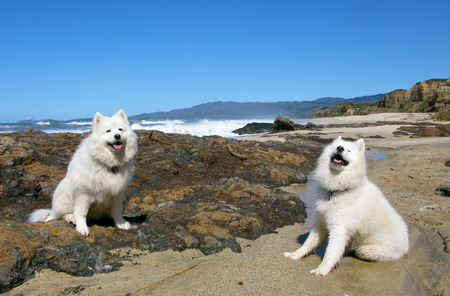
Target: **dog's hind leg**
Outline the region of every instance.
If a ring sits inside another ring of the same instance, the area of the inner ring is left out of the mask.
[[[383,262],[392,261],[397,259],[402,256],[398,254],[399,252],[391,248],[380,245],[364,245],[359,247],[355,249],[356,256],[364,260],[370,261],[374,261]]]
[[[59,184],[55,190],[52,201],[52,213],[55,219],[59,219],[64,216],[68,214],[72,214],[74,209],[74,198],[72,190],[71,190],[69,181],[65,177]],[[75,224],[73,221],[66,220],[69,222]]]

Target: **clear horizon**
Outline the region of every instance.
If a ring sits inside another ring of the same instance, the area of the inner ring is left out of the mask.
[[[450,43],[449,2],[444,0],[420,1],[303,1],[249,0],[137,1],[127,2],[112,0],[81,1],[33,0],[13,1],[0,1],[0,32],[3,36],[0,51],[0,101],[0,123],[10,123],[27,119],[43,120],[47,119],[64,120],[92,117],[95,112],[111,115],[121,108],[129,115],[170,111],[216,101],[251,102],[304,101],[327,97],[353,98],[411,88],[415,83],[429,79],[450,77]]]

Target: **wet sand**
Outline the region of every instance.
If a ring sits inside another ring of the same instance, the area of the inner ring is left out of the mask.
[[[354,128],[325,128],[316,135],[326,138],[341,136],[356,138],[365,137],[368,155],[382,155],[378,158],[368,160],[369,178],[381,188],[391,203],[404,218],[409,227],[410,237],[410,250],[406,256],[394,262],[380,263],[366,262],[350,256],[344,257],[336,269],[324,277],[314,277],[308,273],[320,263],[323,249],[304,259],[295,261],[282,257],[283,252],[296,250],[307,233],[307,225],[299,224],[281,228],[275,233],[263,236],[254,241],[239,239],[243,253],[234,253],[228,250],[207,257],[195,250],[180,252],[169,251],[157,253],[128,249],[115,250],[122,256],[127,256],[123,267],[118,271],[107,274],[99,274],[87,278],[71,276],[49,270],[42,270],[32,279],[4,295],[64,295],[112,295],[450,295],[449,254],[444,249],[450,238],[450,198],[436,195],[434,190],[445,181],[450,181],[450,168],[444,165],[450,158],[450,138],[410,138],[406,136],[395,137],[391,134],[399,126],[387,125],[376,127]],[[376,114],[367,116],[314,119],[315,122],[342,123],[380,121],[431,122],[426,114]],[[239,139],[264,141],[273,140],[283,141],[284,133]],[[293,192],[301,191],[305,185],[293,185],[284,189]],[[310,133],[310,130],[290,133]],[[372,138],[380,135],[384,138]]]

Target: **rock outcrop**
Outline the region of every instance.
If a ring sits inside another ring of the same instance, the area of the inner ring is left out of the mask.
[[[254,122],[252,123],[246,124],[245,126],[232,131],[234,133],[239,135],[260,134],[267,133],[271,133],[273,130],[274,124],[272,123],[264,123]]]
[[[450,125],[438,124],[430,125],[432,124],[418,124],[416,125],[406,126],[402,126],[392,133],[397,136],[408,136],[412,138],[433,137],[450,137]]]
[[[120,259],[112,255],[109,250],[125,246],[152,251],[175,250],[195,248],[209,254],[228,248],[236,252],[241,251],[235,237],[254,239],[263,234],[272,232],[278,227],[303,221],[306,215],[304,207],[298,196],[277,189],[277,187],[306,182],[306,174],[312,170],[315,160],[324,144],[308,138],[292,137],[282,143],[270,141],[263,143],[216,137],[196,137],[188,135],[169,134],[153,131],[138,131],[140,148],[136,160],[135,175],[126,196],[124,215],[132,224],[132,229],[125,231],[115,228],[110,220],[90,221],[90,237],[83,237],[76,232],[73,226],[62,220],[45,223],[26,223],[27,215],[37,208],[50,208],[52,192],[65,174],[70,158],[84,135],[66,133],[62,134],[49,134],[34,130],[29,130],[8,134],[0,134],[0,292],[6,291],[30,278],[37,269],[48,268],[86,277],[94,273],[114,271],[121,266]]]
[[[271,133],[275,133],[291,131],[300,130],[317,130],[319,127],[315,124],[311,122],[304,124],[298,124],[288,118],[280,116],[277,116],[273,124],[269,123],[250,123],[243,127],[235,130],[232,132],[241,135],[248,134]]]
[[[274,121],[274,131],[292,131],[296,130],[296,128],[297,124],[293,121],[288,118],[283,117],[281,116],[277,116],[277,117]]]

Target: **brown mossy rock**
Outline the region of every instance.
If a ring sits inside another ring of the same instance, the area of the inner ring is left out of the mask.
[[[299,222],[303,222],[306,215],[303,205],[296,195],[289,194],[278,189],[271,189],[262,185],[255,185],[238,178],[223,179],[214,184],[197,186],[186,198],[177,199],[170,196],[160,198],[173,201],[161,201],[157,203],[155,208],[153,198],[131,199],[128,205],[127,211],[139,212],[147,217],[143,225],[138,227],[138,234],[141,246],[144,246],[152,251],[162,251],[167,249],[182,250],[189,248],[197,248],[207,255],[228,248],[236,252],[240,252],[240,247],[235,240],[235,236],[254,240],[263,234],[272,232],[278,227]],[[216,243],[212,244],[212,237]],[[166,244],[161,244],[162,240]]]
[[[61,221],[56,221],[49,223],[26,224],[14,222],[0,222],[0,292],[4,292],[20,284],[33,276],[35,269],[50,268],[56,271],[60,271],[79,276],[90,276],[97,272],[106,272],[117,270],[121,265],[118,261],[112,258],[107,249],[92,243],[88,240],[84,239],[72,229],[68,230],[68,224]]]
[[[34,130],[29,130],[0,135],[0,292],[6,291],[30,278],[37,269],[48,268],[81,276],[88,276],[98,272],[110,272],[120,267],[120,260],[110,254],[109,250],[126,246],[153,251],[177,250],[197,248],[207,255],[228,248],[236,252],[241,251],[235,237],[255,239],[261,235],[272,232],[278,227],[303,221],[306,215],[303,205],[297,196],[281,191],[277,187],[306,182],[306,174],[312,170],[315,159],[324,145],[320,141],[301,137],[292,137],[283,142],[268,141],[264,143],[217,137],[196,137],[188,135],[169,134],[153,131],[138,131],[139,143],[135,175],[126,195],[124,215],[132,224],[132,229],[125,231],[115,228],[110,220],[90,221],[91,236],[84,237],[77,233],[73,226],[62,220],[30,224],[26,223],[27,216],[36,208],[51,208],[51,197],[60,180],[64,178],[67,166],[77,146],[86,135],[72,134],[49,134]]]

